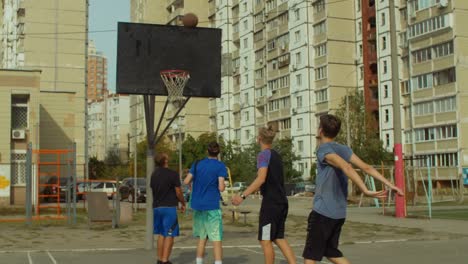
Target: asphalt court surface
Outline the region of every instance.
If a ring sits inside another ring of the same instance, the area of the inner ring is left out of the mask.
[[[411,263],[440,264],[444,263],[459,264],[468,264],[468,238],[454,240],[416,241],[400,241],[360,242],[356,244],[342,245],[341,249],[353,264],[392,264],[397,263],[402,264]],[[4,252],[0,251],[0,264],[8,264],[101,264],[156,263],[154,256],[156,251],[148,251],[141,249],[89,249],[65,251],[20,251]],[[263,263],[263,254],[261,248],[257,245],[232,246],[228,245],[224,247],[224,256],[223,263],[228,264],[248,263],[259,264]],[[195,253],[195,247],[180,247],[176,245],[173,251],[171,261],[175,263],[194,263]],[[293,249],[298,257],[298,263],[303,263],[301,256],[303,245],[293,245]],[[287,263],[276,247],[276,263]],[[208,248],[205,263],[213,263],[211,248]],[[326,260],[321,263],[330,263]]]

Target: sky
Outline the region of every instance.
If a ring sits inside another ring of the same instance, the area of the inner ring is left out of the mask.
[[[108,60],[108,89],[115,92],[116,66],[117,32],[116,31],[110,32],[99,32],[93,33],[93,31],[112,30],[117,30],[117,22],[126,22],[130,21],[130,0],[90,0],[89,13],[89,40],[94,40],[97,50],[102,51]]]

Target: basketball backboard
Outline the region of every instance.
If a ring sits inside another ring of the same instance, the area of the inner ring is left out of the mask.
[[[130,23],[118,23],[117,71],[117,93],[126,94],[159,95],[168,95],[159,71],[168,70],[184,70],[189,72],[190,78],[184,90],[184,96],[201,97],[220,97],[221,79],[221,30],[212,28],[187,27],[152,24]]]

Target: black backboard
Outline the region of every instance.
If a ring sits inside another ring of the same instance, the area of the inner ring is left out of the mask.
[[[203,97],[220,97],[221,77],[221,29],[192,27],[131,23],[118,23],[117,71],[117,93],[126,94],[159,95],[168,95],[160,76],[160,70],[184,70],[189,71],[191,77],[184,90],[184,96]]]

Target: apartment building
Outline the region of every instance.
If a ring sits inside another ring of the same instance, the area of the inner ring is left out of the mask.
[[[467,108],[462,106],[468,103],[464,86],[468,73],[467,64],[468,47],[467,42],[468,30],[465,25],[468,21],[468,2],[461,0],[419,0],[417,1],[402,1],[400,8],[402,31],[400,39],[400,45],[403,63],[403,73],[400,77],[404,111],[405,155],[414,158],[413,165],[431,168],[432,177],[436,180],[437,186],[449,186],[459,179],[463,168],[468,167],[467,139]]]
[[[309,176],[315,149],[315,136],[319,115],[336,110],[343,97],[357,88],[357,76],[355,14],[348,11],[354,9],[355,2],[351,0],[326,5],[326,1],[296,1],[274,0],[270,1],[221,0],[209,2],[211,26],[223,29],[223,43],[222,98],[211,101],[211,124],[226,140],[235,140],[244,146],[253,143],[259,127],[273,123],[279,130],[279,137],[289,137],[293,139],[296,153],[302,157],[296,165],[297,169],[303,172],[304,179]]]
[[[8,77],[2,87],[11,91],[18,85],[25,82],[29,87],[38,88],[37,92],[27,92],[19,97],[12,92],[10,97],[13,107],[10,112],[12,120],[27,113],[36,112],[36,123],[28,122],[26,127],[22,127],[16,135],[27,135],[32,132],[35,144],[33,148],[42,149],[69,149],[75,142],[77,147],[77,175],[83,177],[85,165],[85,91],[87,23],[87,0],[57,0],[53,1],[39,0],[4,0],[0,5],[2,33],[0,38],[1,64],[3,68],[11,71],[32,72],[32,76],[24,76],[18,77],[18,83],[12,82],[17,77]],[[27,141],[33,141],[27,136],[14,137],[4,142],[9,142],[11,153],[25,153]],[[24,170],[12,170],[12,187],[24,187]],[[20,163],[25,161],[25,155],[18,155],[10,157]],[[10,199],[10,203],[15,203],[14,197]]]
[[[131,21],[141,23],[167,24],[172,25],[182,25],[181,19],[184,14],[191,12],[196,14],[199,19],[198,27],[208,27],[208,4],[206,0],[169,0],[163,1],[141,0],[131,0]],[[200,98],[192,98],[185,107],[180,114],[178,120],[176,120],[177,128],[174,126],[167,131],[167,135],[176,143],[180,140],[184,140],[186,135],[190,135],[196,138],[203,133],[216,131],[209,125],[209,100]],[[146,135],[146,129],[142,96],[130,96],[130,103],[131,115],[130,119],[131,127],[131,136],[137,138],[138,142],[144,140]],[[156,96],[156,120],[159,120],[166,98],[162,96]],[[163,120],[162,126],[164,126],[175,113],[178,110],[170,104]],[[133,147],[131,150],[133,154]]]
[[[87,97],[88,101],[93,101],[104,98],[109,92],[107,86],[107,59],[101,51],[97,51],[94,41],[90,40],[88,46],[88,55],[87,74],[88,86],[87,93]]]

